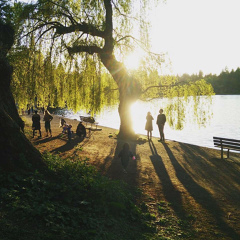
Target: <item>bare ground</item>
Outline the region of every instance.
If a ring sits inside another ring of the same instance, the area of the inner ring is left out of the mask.
[[[149,208],[151,212],[155,214],[159,232],[166,231],[166,225],[171,232],[171,226],[162,220],[172,219],[171,224],[182,225],[187,218],[196,234],[194,239],[240,239],[240,154],[230,153],[230,158],[221,160],[219,150],[212,149],[168,140],[164,143],[159,143],[157,137],[148,142],[145,136],[139,136],[144,140],[132,141],[129,142],[132,151],[136,156],[136,160],[131,160],[128,167],[127,174],[123,173],[118,154],[122,146],[123,142],[115,138],[116,130],[104,127],[99,127],[103,130],[92,132],[90,137],[81,141],[79,137],[74,134],[72,140],[69,142],[66,135],[61,134],[62,129],[59,126],[59,117],[55,115],[52,124],[53,138],[44,137],[45,133],[43,122],[42,125],[42,132],[43,138],[39,139],[37,137],[31,140],[34,145],[42,152],[47,151],[58,154],[64,158],[75,155],[79,155],[83,158],[89,158],[89,163],[97,167],[100,172],[112,179],[122,180],[142,190],[144,194],[143,199]],[[79,121],[67,119],[67,123],[72,124],[74,133]],[[26,122],[31,123],[31,116],[24,116]],[[162,212],[157,208],[165,204]],[[78,150],[82,147],[82,151]]]

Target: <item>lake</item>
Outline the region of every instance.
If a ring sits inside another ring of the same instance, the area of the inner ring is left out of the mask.
[[[193,121],[193,117],[191,115],[192,110],[191,105],[191,101],[187,104],[184,105],[186,112],[186,118],[184,122],[184,128],[181,130],[175,130],[169,126],[168,121],[165,126],[165,138],[171,140],[207,147],[213,148],[213,136],[240,139],[240,95],[216,95],[212,97],[212,104],[202,104],[208,108],[209,115],[207,116],[208,120],[203,124],[197,124]],[[153,122],[153,130],[152,135],[155,137],[159,137],[158,126],[157,128],[156,121],[160,107],[164,109],[168,100],[166,99],[155,99],[154,101],[148,102],[137,101],[132,107],[132,116],[134,129],[136,133],[146,135],[145,127],[147,111],[150,111],[154,119]],[[120,123],[117,106],[103,109],[101,113],[96,116],[96,121],[102,126],[110,127],[115,129],[119,129]],[[78,112],[77,114],[68,113],[66,117],[79,120],[79,115],[87,115],[82,112]],[[201,97],[204,101],[204,97]]]

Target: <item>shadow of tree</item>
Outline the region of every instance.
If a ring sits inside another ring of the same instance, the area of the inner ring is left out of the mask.
[[[52,141],[61,137],[61,134],[58,135],[54,137],[39,138],[33,140],[35,145],[37,145],[49,142],[50,141]]]
[[[69,151],[71,150],[85,139],[83,138],[81,138],[77,136],[74,137],[74,138],[69,141],[67,140],[69,139],[63,139],[67,142],[65,144],[59,147],[52,150],[51,153],[56,153]]]
[[[182,199],[181,194],[176,188],[173,184],[163,162],[161,157],[158,153],[154,144],[151,139],[150,141],[149,139],[149,146],[151,150],[152,154],[150,157],[152,163],[154,167],[156,173],[162,184],[162,187],[164,195],[166,199],[172,206],[177,215],[182,218],[185,216],[185,212],[183,208],[182,207]]]
[[[184,144],[180,143],[179,146],[183,150],[184,154],[184,158],[187,162],[193,173],[196,178],[201,179],[208,179],[208,183],[211,184],[211,188],[215,191],[219,192],[224,196],[229,197],[237,203],[239,204],[240,200],[240,168],[239,164],[233,161],[232,162],[228,159],[214,158],[207,159],[206,150],[205,148],[200,148],[190,145],[191,146]],[[227,181],[222,181],[224,179]],[[194,161],[191,160],[194,159]]]
[[[105,174],[110,177],[113,178],[113,177],[110,173],[109,167],[110,168],[114,161],[114,156],[115,148],[115,144],[110,150],[108,156],[106,157],[105,158],[103,162],[101,161],[100,160],[97,164],[96,162],[95,164],[99,170],[100,171],[104,174]]]
[[[240,237],[238,233],[225,222],[222,218],[223,214],[224,214],[216,202],[208,191],[196,183],[193,179],[178,162],[172,152],[169,148],[166,143],[162,143],[169,157],[176,172],[176,175],[179,180],[184,186],[192,197],[204,208],[213,216],[216,221],[216,223],[220,229],[230,236],[233,239],[240,239]]]
[[[216,169],[224,169],[224,175],[230,176],[233,181],[239,186],[240,186],[240,177],[239,166],[236,165],[240,165],[239,163],[233,162],[233,163],[228,160],[223,159],[223,160],[220,158],[211,158],[210,160],[212,164],[213,164]],[[238,188],[239,195],[238,193],[239,199],[239,203],[240,201],[240,188]],[[222,165],[221,166],[221,167],[218,166]],[[232,187],[234,186],[232,185],[231,185]]]

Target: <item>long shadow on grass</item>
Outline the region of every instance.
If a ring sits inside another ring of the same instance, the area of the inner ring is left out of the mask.
[[[60,153],[72,150],[74,147],[84,140],[84,139],[77,136],[74,137],[74,138],[69,141],[66,138],[66,143],[63,145],[59,147],[52,150],[51,153],[57,153],[61,152]]]
[[[113,157],[114,159],[115,146],[112,146],[110,150],[107,157],[106,156],[103,162],[101,161],[97,161],[95,164],[100,171],[101,172],[104,174],[108,174],[106,175],[112,178],[112,175],[110,169],[109,171],[109,167],[111,167],[113,161],[114,161]]]
[[[240,201],[240,188],[239,190],[240,182],[240,176],[239,172],[240,170],[240,166],[235,162],[229,159],[213,158],[209,159],[208,155],[206,154],[206,150],[192,145],[185,144],[179,143],[180,147],[184,152],[184,158],[189,166],[193,171],[195,173],[195,177],[201,179],[207,179],[211,187],[214,191],[219,193],[226,198],[229,199],[237,205],[239,205]],[[218,156],[220,157],[220,153]]]
[[[217,204],[217,202],[213,199],[208,191],[202,187],[197,184],[192,178],[178,162],[172,152],[167,145],[168,144],[163,143],[163,145],[165,149],[168,154],[174,168],[175,168],[176,174],[176,175],[179,180],[185,187],[188,191],[191,196],[204,208],[214,217],[219,228],[227,234],[233,239],[239,239],[240,235],[233,230],[221,217],[224,214]]]
[[[58,136],[52,137],[45,137],[34,139],[33,140],[34,144],[37,145],[44,143],[46,143],[54,140],[59,138],[61,135],[60,133]]]
[[[161,157],[158,153],[154,144],[151,139],[150,141],[149,139],[149,144],[152,154],[150,157],[156,173],[161,181],[162,185],[163,192],[166,199],[172,206],[177,215],[181,218],[185,216],[185,212],[183,208],[182,207],[182,199],[181,194],[175,187],[172,183]]]

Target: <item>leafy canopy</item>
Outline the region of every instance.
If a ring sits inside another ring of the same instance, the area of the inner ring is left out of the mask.
[[[138,46],[143,48],[150,53],[141,63],[139,69],[127,73],[141,84],[141,91],[140,98],[145,100],[157,97],[186,97],[190,95],[196,96],[213,94],[213,90],[210,85],[203,81],[184,84],[178,81],[177,77],[169,76],[159,76],[159,70],[160,66],[155,64],[161,64],[163,60],[161,56],[149,52],[149,32],[148,13],[149,7],[158,1],[103,0],[96,1],[86,0],[81,1],[73,0],[68,1],[64,0],[51,1],[47,0],[40,0],[34,4],[26,5],[22,8],[21,18],[23,22],[20,36],[22,40],[18,42],[20,47],[24,45],[27,51],[31,51],[33,55],[29,55],[29,63],[26,67],[25,77],[22,73],[22,81],[15,73],[15,83],[19,82],[19,86],[14,93],[20,93],[19,89],[23,86],[22,82],[27,77],[28,81],[27,98],[24,104],[32,100],[37,95],[40,103],[44,105],[61,106],[65,105],[77,111],[84,103],[86,108],[91,104],[91,108],[97,111],[106,103],[112,102],[107,96],[118,98],[111,90],[117,87],[112,78],[104,69],[98,54],[110,51],[120,62],[126,52],[134,50]],[[79,54],[69,56],[66,52]],[[89,93],[93,100],[87,99]],[[106,97],[101,97],[103,92]]]

